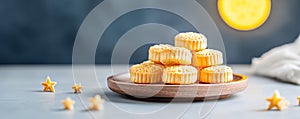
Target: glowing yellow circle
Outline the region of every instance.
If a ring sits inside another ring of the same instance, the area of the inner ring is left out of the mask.
[[[224,21],[227,24],[231,27],[238,30],[252,30],[257,28],[263,24],[267,19],[270,13],[271,9],[271,0],[218,0],[218,7],[219,13],[221,17]]]

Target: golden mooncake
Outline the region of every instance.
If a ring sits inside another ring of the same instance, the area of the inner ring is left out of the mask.
[[[203,34],[191,32],[188,32],[184,33],[178,33],[180,34],[176,35],[174,41],[175,39],[175,46],[179,47],[183,47],[188,49],[192,51],[199,51],[207,48],[207,39]]]
[[[231,68],[227,66],[223,65],[219,65],[221,66],[213,66],[202,69],[198,72],[201,72],[198,74],[200,74],[199,78],[199,82],[208,83],[224,83],[229,82],[233,80],[233,73]]]
[[[168,48],[173,47],[173,46],[165,44],[158,44],[160,45],[155,45],[150,47],[148,53],[149,53],[148,58],[149,60],[157,63],[160,63],[160,60],[161,52],[167,49]]]
[[[197,77],[198,71],[197,69],[191,66],[177,65],[175,66],[169,66],[164,69],[162,79],[164,83],[169,84],[191,84],[196,82],[197,81]]]
[[[161,80],[164,67],[163,65],[155,63],[151,61],[146,61],[140,64],[133,65],[130,69],[130,80],[135,83],[147,84],[152,83],[157,83],[163,81]]]
[[[221,52],[217,50],[210,49],[206,49],[201,51],[195,52],[193,52],[192,65],[197,67],[201,67],[202,68],[210,66],[219,65],[223,64],[223,57]]]
[[[160,57],[160,62],[165,65],[177,65],[181,64],[183,65],[187,65],[191,64],[192,54],[188,49],[181,47],[169,47],[165,49],[161,52]]]

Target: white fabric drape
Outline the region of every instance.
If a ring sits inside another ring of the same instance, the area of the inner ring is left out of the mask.
[[[269,51],[265,53],[259,58],[253,58],[252,61],[252,69],[256,74],[271,77],[282,81],[294,83],[300,85],[300,34],[294,43],[293,43],[274,48]]]

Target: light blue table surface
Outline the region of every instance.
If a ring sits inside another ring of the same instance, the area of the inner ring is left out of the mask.
[[[245,119],[250,118],[252,119],[265,118],[279,119],[284,118],[300,118],[300,106],[298,106],[297,96],[300,96],[300,87],[292,84],[279,82],[270,78],[255,76],[251,74],[249,65],[231,65],[235,73],[243,74],[248,76],[249,82],[248,88],[244,91],[234,95],[230,98],[217,101],[191,102],[153,102],[137,100],[120,95],[113,92],[107,87],[106,78],[110,75],[128,70],[128,66],[124,65],[115,65],[112,67],[109,65],[98,65],[94,67],[93,65],[81,65],[75,66],[73,71],[71,65],[5,65],[0,67],[0,111],[1,119],[62,119],[75,118],[80,119],[97,118],[101,119],[114,118],[118,119],[149,118],[159,118],[163,119],[174,118],[179,118],[190,119],[204,117],[212,119],[227,118]],[[272,96],[275,89],[278,89],[283,97],[290,101],[290,107],[283,111],[267,111],[268,102],[264,99]],[[85,110],[90,106],[88,99],[96,94],[100,94],[106,101],[103,105],[104,110],[98,111],[89,111]],[[47,75],[51,77],[53,81],[57,82],[55,93],[46,92],[42,92],[43,87],[40,82],[44,82]],[[73,111],[65,111],[61,101],[68,97],[76,101]],[[82,94],[74,94],[72,88],[74,80],[84,86]]]

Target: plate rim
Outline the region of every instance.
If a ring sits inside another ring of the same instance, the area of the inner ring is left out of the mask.
[[[124,82],[115,80],[114,77],[122,75],[130,74],[128,72],[122,73],[121,73],[109,76],[108,78],[107,76],[107,85],[111,91],[112,91],[119,94],[126,95],[132,97],[139,96],[135,95],[132,95],[128,94],[122,90],[120,88],[118,85],[123,85],[130,87],[130,86],[135,87],[139,87],[143,88],[148,87],[161,87],[163,86],[162,90],[160,90],[157,94],[147,98],[145,99],[152,98],[164,99],[169,98],[174,98],[174,96],[162,96],[158,93],[161,93],[165,91],[169,88],[185,88],[189,87],[193,88],[197,87],[197,93],[202,90],[201,87],[203,88],[214,87],[218,87],[222,86],[223,89],[222,90],[220,94],[211,94],[208,96],[200,96],[198,94],[193,97],[188,97],[179,96],[179,98],[194,98],[194,100],[202,100],[202,98],[213,97],[219,97],[218,99],[228,98],[229,97],[234,94],[244,91],[248,86],[248,77],[242,74],[236,74],[234,73],[235,76],[240,76],[241,78],[241,80],[231,82],[227,83],[211,84],[198,83],[187,85],[169,85],[161,83],[159,84],[138,84],[131,82]],[[231,90],[228,91],[228,90],[225,91],[223,90],[227,87],[236,87]],[[115,87],[110,87],[113,85],[117,86],[117,88]],[[217,98],[212,98],[209,100],[214,100]],[[166,87],[166,88],[164,91],[163,89]],[[172,92],[170,93],[175,93],[173,92]]]

